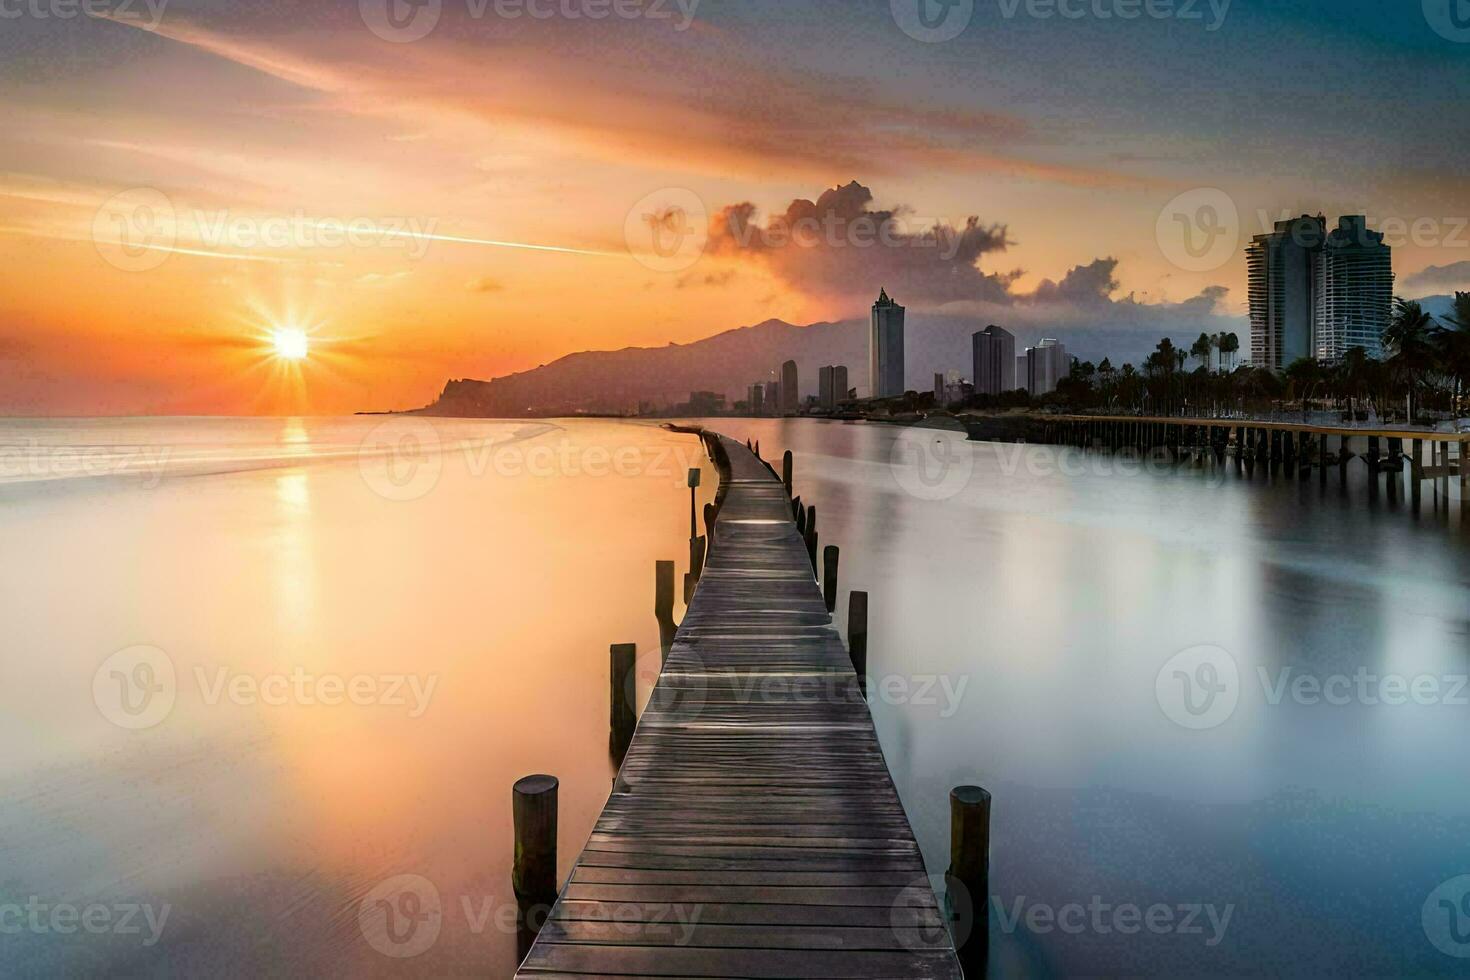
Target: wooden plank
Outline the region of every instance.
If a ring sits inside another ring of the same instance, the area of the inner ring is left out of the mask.
[[[816,583],[784,489],[767,467],[740,444],[721,438],[728,466],[706,568],[629,749],[614,791],[551,914],[517,975],[540,980],[557,977],[923,978],[958,980],[962,975],[905,813],[898,799],[856,678]]]

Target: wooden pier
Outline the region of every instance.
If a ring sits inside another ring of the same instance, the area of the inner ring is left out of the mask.
[[[728,438],[705,435],[721,465],[723,480],[708,561],[622,767],[611,797],[517,977],[588,976],[737,978],[960,978],[962,973],[913,834],[892,782],[857,678],[815,580],[811,557],[795,524],[787,488],[755,454]]]

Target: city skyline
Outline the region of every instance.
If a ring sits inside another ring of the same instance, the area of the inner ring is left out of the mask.
[[[35,414],[348,411],[422,406],[451,378],[506,376],[578,351],[685,343],[774,318],[805,324],[864,315],[870,282],[901,292],[911,313],[968,310],[976,320],[1059,337],[1099,324],[1165,335],[1209,312],[1243,323],[1246,244],[1284,215],[1365,213],[1394,245],[1401,292],[1412,297],[1470,288],[1470,191],[1457,179],[1467,47],[1443,36],[1414,4],[1232,3],[1221,19],[1077,21],[977,5],[963,31],[935,44],[915,38],[887,4],[699,3],[691,17],[591,20],[476,17],[452,3],[420,39],[383,38],[356,2],[232,6],[170,2],[156,23],[129,17],[13,18],[0,41],[6,171],[0,191],[0,412]],[[894,224],[908,236],[898,248],[783,248],[778,232],[812,215]],[[718,221],[692,265],[640,253],[627,238],[647,216],[667,218],[678,197],[695,232]],[[308,338],[311,356],[291,373],[260,355],[279,333]],[[1311,56],[1282,65],[1272,50],[1308,51],[1329,34],[1346,74]],[[642,50],[655,47],[683,86],[648,88]],[[1317,91],[1331,79],[1332,98],[1298,102],[1271,96],[1285,82]],[[1091,83],[1066,101],[1048,94],[1073,75]],[[948,229],[924,263],[924,229]],[[1127,76],[1101,70],[1123,58],[1136,69]]]

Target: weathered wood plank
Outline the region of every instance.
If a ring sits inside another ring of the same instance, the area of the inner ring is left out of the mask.
[[[864,698],[816,583],[785,489],[764,464],[742,446],[722,438],[727,468],[708,564],[622,766],[617,787],[518,976],[533,978],[608,976],[958,980],[961,974],[919,851],[883,758]]]

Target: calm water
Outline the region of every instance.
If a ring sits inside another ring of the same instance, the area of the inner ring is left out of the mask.
[[[607,751],[609,643],[638,641],[645,693],[658,665],[652,570],[656,558],[687,559],[687,466],[704,464],[697,441],[649,426],[597,422],[518,423],[342,419],[0,422],[0,615],[5,635],[0,660],[0,974],[60,975],[109,970],[148,975],[509,976],[516,962],[509,811],[512,781],[535,771],[561,777],[561,864],[566,875],[607,796],[613,769]],[[432,912],[406,945],[388,941],[384,930],[408,933],[375,903],[407,882]]]
[[[0,943],[6,972],[45,974],[109,969],[141,974],[510,975],[516,958],[510,887],[509,787],[517,776],[544,770],[562,777],[561,870],[566,874],[608,792],[606,645],[637,640],[645,690],[657,665],[651,564],[685,554],[688,465],[703,464],[694,440],[637,424],[342,420],[9,421],[0,426],[0,609],[6,626],[0,689]],[[970,444],[942,432],[824,423],[723,421],[728,431],[796,452],[798,492],[818,506],[822,543],[842,546],[842,588],[871,592],[873,707],[885,751],[933,872],[947,864],[947,789],[976,782],[995,793],[991,911],[996,975],[1463,975],[1470,958],[1470,903],[1450,921],[1470,873],[1470,786],[1465,778],[1470,554],[1455,506],[1447,523],[1368,498],[1360,472],[1347,489],[1182,465],[1144,473],[1066,450]],[[376,902],[408,890],[432,912],[411,937]]]
[[[991,893],[993,964],[1005,976],[1117,975],[1467,975],[1470,949],[1470,875],[1470,791],[1465,753],[1470,730],[1470,551],[1455,501],[1448,522],[1369,499],[1364,472],[1354,468],[1349,487],[1236,475],[1232,469],[1168,467],[1147,474],[1071,450],[970,443],[946,433],[831,422],[730,422],[732,434],[759,438],[767,459],[795,451],[797,492],[816,505],[822,543],[842,546],[841,591],[857,588],[871,593],[870,674],[881,741],[933,873],[947,865],[947,792],[953,784],[978,783],[994,793]]]

